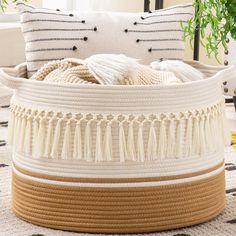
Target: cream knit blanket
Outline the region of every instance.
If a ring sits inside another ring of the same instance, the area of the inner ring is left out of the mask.
[[[36,80],[47,81],[59,83],[91,84],[100,84],[107,85],[111,84],[124,85],[151,85],[156,84],[167,85],[175,83],[182,83],[182,81],[175,76],[173,72],[156,70],[151,68],[152,67],[139,64],[135,59],[129,58],[123,55],[101,55],[103,54],[93,56],[85,60],[73,59],[72,58],[61,60],[53,61],[46,64],[37,72],[30,78]]]

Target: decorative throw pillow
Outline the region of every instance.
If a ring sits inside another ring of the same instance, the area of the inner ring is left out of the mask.
[[[32,7],[21,2],[16,3],[21,14],[21,19],[22,29],[26,44],[26,57],[29,76],[36,72],[42,65],[52,60],[63,59],[63,58],[72,57],[84,59],[94,54],[103,53],[125,54],[125,55],[139,59],[141,63],[146,64],[161,58],[166,59],[183,59],[184,44],[183,41],[183,31],[181,26],[181,22],[185,23],[193,15],[193,8],[192,4],[185,4],[179,5],[149,13],[126,13],[104,12],[63,12],[58,9],[52,10],[42,8],[42,9]]]

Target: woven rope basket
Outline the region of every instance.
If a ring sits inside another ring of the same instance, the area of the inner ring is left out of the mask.
[[[11,103],[11,115],[9,123],[9,141],[13,146],[13,177],[12,200],[14,212],[21,218],[32,223],[52,228],[72,231],[98,233],[133,233],[150,232],[171,229],[197,224],[212,219],[224,210],[225,204],[224,147],[228,137],[225,128],[224,104],[221,88],[224,77],[231,77],[235,72],[233,68],[206,66],[196,62],[188,62],[208,77],[201,81],[168,86],[124,86],[80,85],[60,84],[28,80],[24,78],[27,74],[26,65],[22,64],[14,69],[0,70],[0,82],[15,90]]]

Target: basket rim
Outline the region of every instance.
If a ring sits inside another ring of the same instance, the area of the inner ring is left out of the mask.
[[[227,67],[223,66],[218,66],[206,65],[202,63],[195,61],[184,61],[193,65],[205,66],[208,70],[218,70],[220,71],[210,77],[200,80],[183,83],[178,84],[162,85],[112,85],[90,84],[79,84],[63,83],[59,83],[44,81],[45,82],[40,81],[32,80],[21,77],[14,77],[9,75],[10,69],[8,68],[0,68],[0,82],[11,88],[16,89],[23,84],[28,84],[32,85],[45,87],[50,86],[50,88],[62,88],[79,89],[77,88],[86,89],[109,90],[120,90],[124,91],[133,90],[133,91],[142,90],[142,91],[151,89],[155,90],[170,89],[176,89],[192,87],[196,85],[207,83],[217,80],[223,80],[224,78],[228,78],[228,76],[235,76],[236,68],[232,65]],[[20,71],[27,63],[22,63],[17,66],[13,69],[15,72]]]

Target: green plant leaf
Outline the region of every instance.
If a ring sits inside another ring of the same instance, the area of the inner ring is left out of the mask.
[[[218,50],[221,44],[226,51],[228,48],[227,42],[227,38],[230,34],[236,41],[236,0],[208,0],[200,1],[202,0],[197,0],[195,4],[196,13],[195,16],[188,21],[187,26],[184,27],[184,32],[185,38],[189,38],[190,44],[193,40],[195,31],[198,28],[200,32],[201,39],[200,40],[201,45],[205,48],[208,56],[214,55],[218,62],[219,61],[218,57],[219,53]]]

